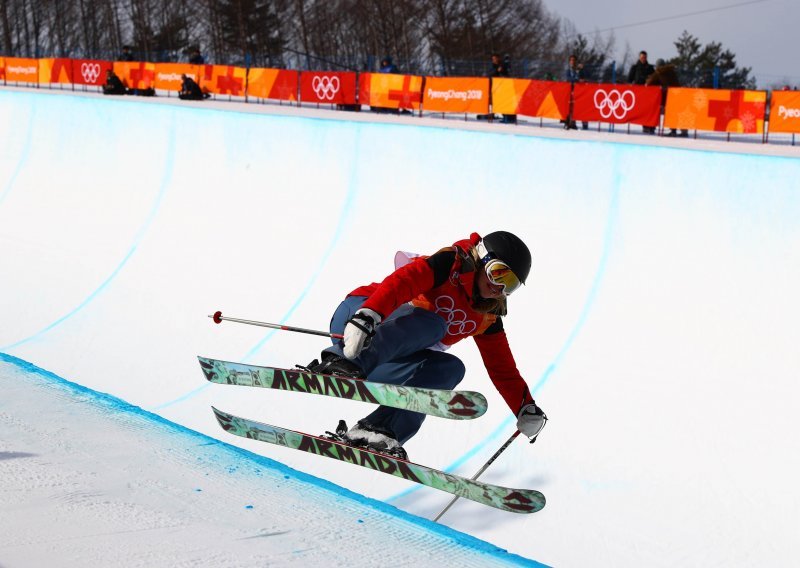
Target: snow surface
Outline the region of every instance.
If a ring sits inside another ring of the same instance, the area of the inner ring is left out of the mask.
[[[219,309],[229,316],[324,329],[339,299],[355,286],[387,275],[396,250],[430,253],[470,233],[507,229],[524,237],[534,252],[534,269],[527,287],[512,298],[506,328],[519,366],[551,420],[535,446],[518,439],[481,477],[488,482],[542,490],[549,502],[543,511],[523,517],[460,500],[440,522],[511,552],[555,566],[792,566],[800,552],[800,459],[798,397],[800,290],[800,149],[796,147],[703,141],[494,125],[232,103],[196,104],[3,89],[0,97],[0,299],[0,350],[90,389],[111,395],[198,433],[114,412],[101,423],[79,394],[46,398],[47,387],[15,392],[10,385],[40,381],[15,365],[0,370],[4,534],[16,535],[17,549],[0,540],[0,563],[13,566],[61,561],[74,549],[91,565],[112,540],[132,553],[144,549],[163,565],[210,550],[211,531],[225,529],[224,547],[246,562],[293,563],[303,517],[247,517],[267,508],[258,489],[289,471],[275,461],[418,516],[432,518],[449,502],[449,495],[353,466],[229,436],[217,426],[209,405],[252,419],[315,433],[362,417],[370,408],[361,403],[205,383],[195,355],[286,366],[310,361],[326,343],[319,338],[232,324],[214,325],[206,316]],[[406,448],[414,461],[470,477],[514,431],[510,413],[489,382],[474,346],[464,341],[452,350],[468,365],[462,388],[484,392],[491,408],[477,421],[430,419]],[[350,530],[364,505],[381,520],[363,529],[382,543],[401,526],[431,527],[341,491],[292,471],[280,496],[284,510],[310,508]],[[20,421],[52,414],[60,421],[23,444],[9,443]],[[444,536],[466,557],[475,552],[502,563],[509,559],[460,536],[433,531],[420,539]],[[61,449],[51,435],[62,428],[95,433],[76,446]],[[229,503],[216,524],[197,502],[204,497]],[[267,457],[252,459],[227,448],[227,443]],[[186,526],[197,527],[201,536],[182,542]],[[239,541],[235,538],[287,531],[285,535]],[[143,470],[161,493],[140,483]],[[133,433],[120,448],[116,432]],[[292,497],[313,492],[315,503]],[[15,515],[7,517],[6,493]]]
[[[262,458],[165,421],[122,402],[69,383],[21,361],[4,356],[0,360],[0,468],[3,514],[0,518],[0,560],[3,566],[188,566],[432,566],[541,566],[468,536],[319,481],[273,461]]]

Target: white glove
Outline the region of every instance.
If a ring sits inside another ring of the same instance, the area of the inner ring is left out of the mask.
[[[343,337],[344,346],[343,351],[346,358],[351,360],[358,356],[362,350],[368,347],[375,332],[375,328],[381,321],[381,316],[376,312],[367,308],[360,308],[348,322],[345,327]]]
[[[523,406],[517,417],[517,429],[524,435],[532,440],[536,438],[543,428],[547,420],[545,413],[534,403]]]

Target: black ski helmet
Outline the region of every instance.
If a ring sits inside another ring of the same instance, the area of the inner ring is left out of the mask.
[[[511,269],[520,281],[524,284],[530,272],[532,264],[532,258],[529,249],[521,239],[512,233],[504,231],[498,231],[487,234],[482,240],[483,244],[488,252],[498,259],[506,263]]]

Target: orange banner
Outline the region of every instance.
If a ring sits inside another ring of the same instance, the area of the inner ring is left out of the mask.
[[[49,59],[39,59],[39,84],[69,84],[73,83],[73,78],[72,60],[65,58]]]
[[[244,96],[247,72],[246,68],[218,65],[204,65],[201,86],[207,92],[221,95],[240,96]]]
[[[153,87],[155,72],[155,64],[146,62],[114,62],[113,67],[114,72],[128,89],[145,89]]]
[[[489,109],[489,78],[450,78],[426,77],[423,95],[423,106],[425,111],[435,112],[481,114],[487,114]]]
[[[5,59],[4,57],[0,57],[0,81],[1,79],[4,83],[5,81]]]
[[[261,68],[251,68],[248,73],[247,94],[256,98],[284,100],[289,101],[297,101],[297,95],[299,83],[299,75],[298,71]]]
[[[186,75],[194,80],[199,84],[202,71],[202,67],[198,65],[179,63],[155,63],[154,88],[158,89],[179,92],[182,87],[182,75]]]
[[[570,83],[521,79],[501,78],[492,78],[492,112],[503,114],[512,114],[565,120],[569,111]]]
[[[5,78],[7,82],[28,83],[38,83],[38,77],[39,59],[6,57],[5,60],[5,66],[6,74]]]
[[[420,110],[422,98],[422,88],[423,78],[420,76],[402,75],[386,73],[362,73],[359,78],[359,102],[373,107],[415,110]]]
[[[782,132],[789,133],[800,133],[800,92],[796,91],[777,91],[772,93],[769,120],[769,133],[778,133]]]
[[[766,92],[760,91],[726,90],[681,88],[669,88],[664,118],[664,127],[668,128],[740,133],[763,133],[766,103]]]

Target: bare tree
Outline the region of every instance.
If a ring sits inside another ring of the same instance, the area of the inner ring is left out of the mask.
[[[376,69],[380,59],[390,54],[406,73],[484,75],[492,52],[508,54],[520,64],[511,66],[516,76],[536,76],[546,65],[562,65],[565,47],[560,20],[548,12],[542,0],[202,0],[198,2],[179,0],[0,0],[0,45],[6,54],[33,54],[50,53],[116,57],[123,45],[132,45],[136,58],[154,60],[175,60],[194,46],[211,53],[215,62],[322,69]]]
[[[0,25],[2,26],[3,40],[2,44],[5,52],[9,54],[13,53],[13,43],[11,33],[11,24],[9,12],[9,0],[0,0]]]

